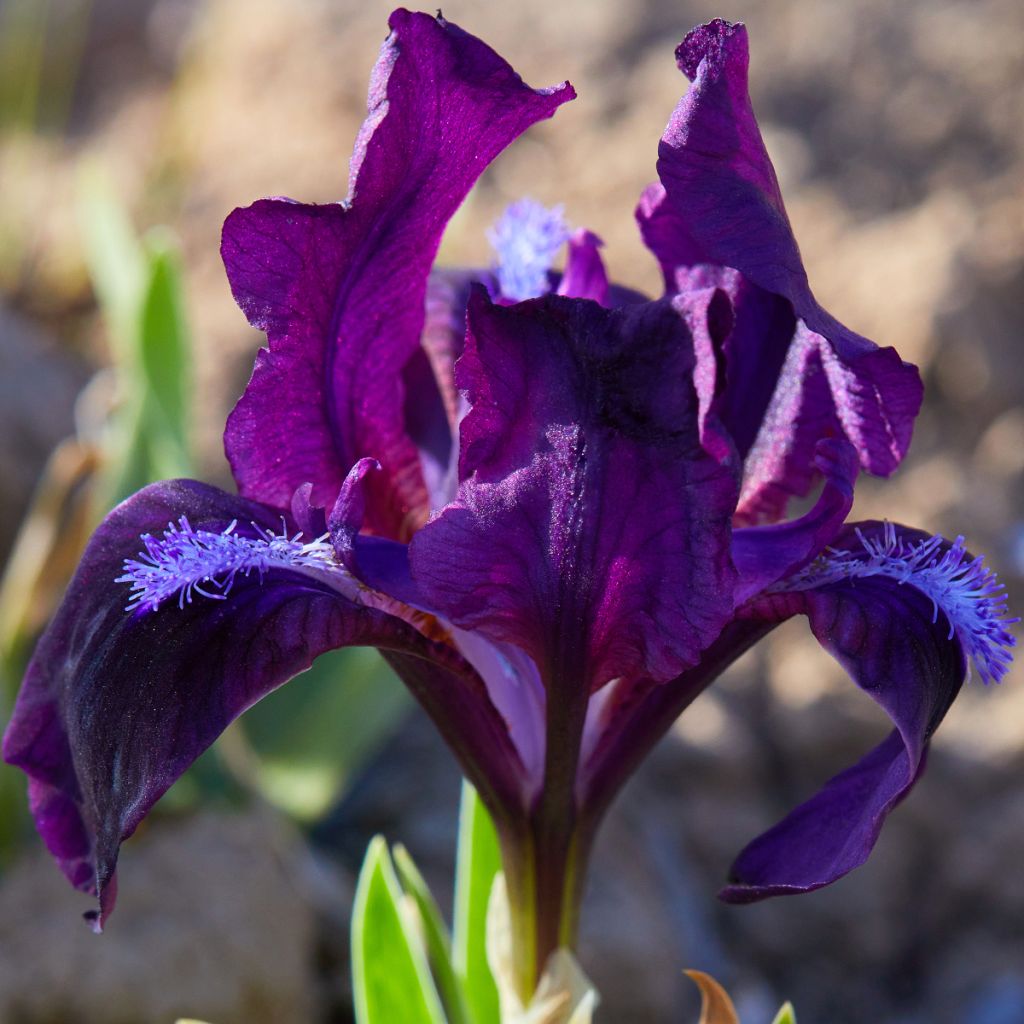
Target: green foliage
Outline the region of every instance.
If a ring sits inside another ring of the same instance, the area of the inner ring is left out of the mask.
[[[796,1024],[796,1018],[794,1009],[791,1003],[787,1001],[780,1009],[773,1021],[773,1024]]]
[[[408,852],[403,846],[397,845],[393,851],[394,862],[404,889],[414,899],[419,915],[423,939],[429,964],[443,1002],[449,1024],[469,1024],[469,1016],[461,984],[453,968],[451,960],[451,941],[437,904]]]
[[[486,945],[488,904],[495,877],[501,869],[500,849],[494,825],[475,790],[467,783],[463,783],[460,813],[454,920],[453,959],[455,970],[464,988],[473,1024],[500,1024],[498,992],[487,961]]]
[[[188,398],[191,379],[191,346],[182,297],[181,272],[175,246],[166,231],[152,231],[141,244],[135,236],[126,212],[111,192],[109,184],[95,169],[86,168],[81,177],[80,220],[90,274],[106,322],[116,376],[117,402],[101,439],[105,457],[97,504],[100,513],[154,480],[191,475]]]
[[[402,891],[383,838],[377,836],[371,843],[358,881],[352,924],[352,965],[356,1021],[361,1024],[445,1024],[445,1016],[430,971],[413,899]]]
[[[389,1024],[430,1020],[445,1024],[500,1024],[497,991],[486,960],[486,916],[490,894],[500,863],[496,834],[488,814],[473,789],[464,783],[459,830],[454,943],[430,891],[407,851],[398,845],[390,857],[384,840],[378,836],[371,842],[360,874],[352,923],[353,979],[358,1024]]]

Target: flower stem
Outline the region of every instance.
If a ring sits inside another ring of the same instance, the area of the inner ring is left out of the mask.
[[[576,833],[540,828],[540,822],[532,822],[529,834],[507,843],[503,840],[503,861],[510,908],[516,987],[523,1005],[528,1005],[550,955],[559,948],[575,948],[585,867],[584,847]]]

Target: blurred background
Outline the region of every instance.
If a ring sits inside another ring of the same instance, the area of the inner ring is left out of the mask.
[[[113,502],[151,479],[186,474],[230,486],[219,435],[261,343],[233,303],[217,255],[221,222],[232,208],[270,194],[324,202],[344,196],[348,161],[389,5],[366,0],[0,0],[0,719],[6,716],[32,643],[69,576],[88,530]],[[571,79],[581,97],[498,159],[452,224],[441,255],[447,263],[488,263],[485,231],[506,203],[523,195],[565,204],[568,220],[599,232],[615,279],[655,293],[659,278],[634,229],[632,206],[654,173],[657,140],[684,86],[671,52],[690,26],[717,15],[748,22],[752,45],[752,94],[816,293],[849,326],[921,365],[928,392],[910,457],[893,481],[862,480],[855,517],[883,516],[967,540],[1000,570],[1020,611],[1024,604],[1024,10],[1018,0],[778,0],[771,4],[677,0],[450,1],[443,13],[492,44],[535,86]],[[745,1024],[766,1024],[783,996],[794,1000],[803,1024],[1020,1024],[1024,1016],[1024,689],[1019,668],[999,688],[970,683],[938,734],[925,780],[890,821],[869,864],[824,893],[744,908],[720,906],[713,897],[739,847],[884,734],[884,724],[797,622],[739,664],[683,717],[614,809],[599,846],[584,914],[583,962],[605,997],[599,1021],[659,1024],[693,1019],[695,1001],[679,971],[686,966],[712,971],[735,992]],[[68,888],[26,823],[23,777],[0,766],[0,1022],[6,1024],[157,1024],[185,1014],[224,1024],[350,1021],[347,925],[356,871],[374,832],[405,842],[444,901],[450,897],[459,778],[440,743],[372,652],[334,655],[259,706],[178,784],[122,853],[119,913],[99,940],[77,918],[90,901]]]

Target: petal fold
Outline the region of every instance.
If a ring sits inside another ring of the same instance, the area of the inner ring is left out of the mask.
[[[785,298],[801,324],[794,345],[813,336],[821,368],[809,377],[779,376],[780,355],[776,327],[781,328],[785,318],[772,313],[760,353],[744,344],[743,378],[748,382],[778,381],[766,421],[765,447],[785,446],[790,460],[769,466],[762,454],[757,474],[761,490],[776,484],[786,494],[803,494],[809,485],[814,444],[819,437],[845,435],[856,448],[864,470],[888,476],[904,457],[923,394],[919,374],[890,348],[881,349],[837,322],[813,297],[772,166],[758,128],[748,94],[747,75],[749,59],[746,29],[717,19],[692,31],[676,51],[679,68],[694,82],[672,116],[659,148],[658,170],[664,192],[649,188],[638,209],[642,232],[654,250],[672,287],[677,267],[708,263],[738,271],[752,289],[745,300],[757,305],[771,305],[766,295]],[[745,493],[749,521],[781,514],[779,493],[756,502]],[[780,407],[798,404],[806,415],[788,423],[788,435],[778,435],[785,421]],[[743,435],[757,422],[748,412]],[[763,395],[750,409],[763,409]],[[803,396],[805,382],[813,393]],[[741,448],[754,442],[741,439]]]
[[[371,79],[369,109],[351,163],[349,201],[316,207],[279,199],[263,200],[231,214],[223,227],[222,254],[234,296],[251,323],[268,334],[269,349],[260,352],[251,381],[228,421],[224,445],[242,494],[284,509],[298,486],[313,482],[312,501],[331,508],[350,466],[364,456],[378,457],[385,470],[371,483],[367,516],[373,531],[403,540],[428,516],[430,501],[417,446],[407,431],[404,370],[420,346],[428,274],[446,224],[486,165],[517,136],[575,95],[569,85],[538,91],[528,88],[508,64],[483,43],[445,20],[399,10],[390,17],[391,30]]]
[[[668,679],[695,661],[731,613],[734,573],[728,557],[729,523],[736,493],[732,475],[700,447],[698,402],[692,383],[695,349],[684,322],[667,302],[605,310],[594,302],[550,296],[512,306],[493,305],[481,288],[470,299],[466,350],[456,372],[471,407],[462,424],[458,499],[415,536],[410,547],[413,574],[433,606],[463,629],[480,631],[494,641],[516,644],[534,659],[546,684],[595,689],[617,676]]]
[[[845,440],[826,439],[818,442],[815,464],[825,479],[825,486],[813,509],[796,520],[764,526],[734,529],[732,545],[733,560],[740,577],[736,593],[737,604],[743,603],[766,588],[797,572],[819,555],[841,529],[853,505],[853,490],[858,468],[856,450]]]

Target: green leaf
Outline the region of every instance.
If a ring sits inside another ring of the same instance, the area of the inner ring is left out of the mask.
[[[78,180],[78,217],[89,274],[110,333],[112,354],[115,363],[123,367],[131,361],[136,342],[137,325],[146,275],[145,255],[126,211],[117,197],[111,180],[95,162],[84,166]]]
[[[796,1018],[794,1009],[791,1003],[787,1001],[780,1009],[773,1021],[773,1024],[796,1024]]]
[[[462,985],[474,1024],[500,1024],[498,992],[487,961],[486,947],[488,902],[495,877],[501,869],[500,849],[496,832],[489,815],[472,786],[463,782],[460,812],[454,919],[453,964]]]
[[[174,246],[166,233],[153,231],[142,246],[110,181],[97,165],[87,166],[80,175],[79,218],[87,264],[107,329],[119,401],[103,435],[104,468],[96,502],[98,514],[155,479],[192,475],[188,439],[190,378],[190,340],[184,313],[180,271]]]
[[[393,850],[394,862],[404,889],[414,900],[420,916],[422,931],[431,970],[439,990],[449,1024],[469,1024],[468,1012],[461,986],[452,966],[450,937],[436,902],[407,850],[402,845],[396,845]]]
[[[180,450],[181,456],[187,460],[188,442],[188,394],[190,379],[190,345],[182,298],[181,271],[176,248],[164,232],[153,232],[147,238],[148,274],[140,312],[139,335],[139,361],[147,393],[152,397],[153,411],[161,429],[157,433],[157,423],[151,424],[156,444],[161,441]]]
[[[425,952],[411,915],[403,907],[403,900],[412,899],[403,895],[383,838],[377,835],[370,843],[357,885],[352,924],[352,967],[356,1024],[445,1024],[444,1012],[430,973]]]

